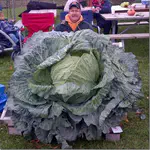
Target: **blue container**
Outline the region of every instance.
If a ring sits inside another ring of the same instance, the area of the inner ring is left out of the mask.
[[[1,84],[0,85],[0,96],[4,94],[5,88],[5,86]]]
[[[0,112],[2,112],[6,103],[7,99],[7,95],[5,94],[4,94],[0,96]]]

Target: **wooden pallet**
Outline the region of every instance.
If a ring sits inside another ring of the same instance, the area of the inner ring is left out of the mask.
[[[17,131],[17,130],[14,126],[14,124],[10,116],[7,116],[3,117],[3,120],[0,120],[0,122],[6,124],[8,127],[8,134],[13,135],[21,135],[21,132]]]
[[[5,123],[7,124],[8,128],[8,133],[11,135],[21,135],[21,132],[17,131],[17,130],[14,126],[14,124],[12,120],[6,120]]]

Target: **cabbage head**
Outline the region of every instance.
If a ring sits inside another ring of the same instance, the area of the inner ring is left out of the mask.
[[[88,140],[97,140],[101,138],[102,134],[108,133],[110,128],[119,124],[126,112],[132,109],[136,101],[142,96],[141,89],[141,81],[138,72],[138,63],[135,57],[132,53],[126,53],[123,48],[113,46],[108,36],[104,35],[100,35],[90,30],[82,30],[74,33],[58,32],[53,31],[48,33],[40,32],[34,34],[25,44],[21,55],[16,57],[15,64],[15,71],[13,74],[9,84],[9,91],[8,108],[12,111],[12,115],[15,126],[25,136],[30,135],[34,138],[38,138],[42,142],[47,143],[51,143],[55,137],[56,141],[62,144],[62,148],[66,148],[69,146],[66,141],[74,141],[79,137],[84,137]]]

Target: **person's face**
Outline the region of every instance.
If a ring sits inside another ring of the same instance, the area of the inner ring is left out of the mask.
[[[0,20],[4,20],[5,16],[4,18],[4,14],[1,10],[0,13]]]
[[[80,18],[81,14],[81,10],[75,7],[72,7],[69,11],[69,17],[72,22],[77,22]]]

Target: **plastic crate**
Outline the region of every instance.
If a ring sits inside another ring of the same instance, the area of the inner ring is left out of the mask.
[[[0,85],[0,96],[4,94],[5,88],[5,86],[1,84]]]
[[[2,112],[5,106],[7,100],[7,96],[8,95],[4,94],[0,96],[0,112]]]

